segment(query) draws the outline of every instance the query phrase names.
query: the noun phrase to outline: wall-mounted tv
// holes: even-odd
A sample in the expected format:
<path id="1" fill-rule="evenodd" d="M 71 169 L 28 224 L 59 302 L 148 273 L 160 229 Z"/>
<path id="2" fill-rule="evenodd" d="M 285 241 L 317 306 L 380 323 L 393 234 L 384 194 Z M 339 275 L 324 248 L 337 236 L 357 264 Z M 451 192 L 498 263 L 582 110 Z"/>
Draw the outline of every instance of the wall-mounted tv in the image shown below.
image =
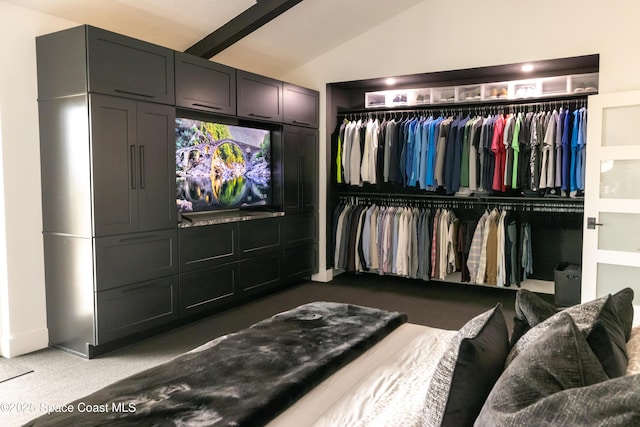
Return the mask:
<path id="1" fill-rule="evenodd" d="M 269 205 L 271 201 L 271 135 L 269 130 L 244 126 L 238 126 L 184 118 L 176 118 L 176 166 L 177 210 L 182 213 L 196 213 L 210 211 Z"/>

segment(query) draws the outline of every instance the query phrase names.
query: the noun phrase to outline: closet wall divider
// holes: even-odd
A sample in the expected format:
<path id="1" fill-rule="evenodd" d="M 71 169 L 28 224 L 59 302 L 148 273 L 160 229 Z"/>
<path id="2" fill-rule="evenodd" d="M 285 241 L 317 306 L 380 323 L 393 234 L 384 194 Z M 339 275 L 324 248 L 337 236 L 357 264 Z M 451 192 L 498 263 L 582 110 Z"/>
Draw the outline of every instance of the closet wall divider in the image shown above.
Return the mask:
<path id="1" fill-rule="evenodd" d="M 388 108 L 357 108 L 361 103 L 354 100 L 354 94 L 362 94 L 362 87 L 349 91 L 344 84 L 328 85 L 328 109 L 336 120 L 328 120 L 328 132 L 331 136 L 330 178 L 327 208 L 327 266 L 348 272 L 393 275 L 429 281 L 440 281 L 516 289 L 523 287 L 539 292 L 554 293 L 554 270 L 562 263 L 581 264 L 582 248 L 584 173 L 587 109 L 587 94 L 569 94 L 541 99 L 517 99 Z M 345 143 L 351 143 L 354 152 L 345 152 Z M 438 133 L 443 122 L 448 126 L 445 133 Z"/>

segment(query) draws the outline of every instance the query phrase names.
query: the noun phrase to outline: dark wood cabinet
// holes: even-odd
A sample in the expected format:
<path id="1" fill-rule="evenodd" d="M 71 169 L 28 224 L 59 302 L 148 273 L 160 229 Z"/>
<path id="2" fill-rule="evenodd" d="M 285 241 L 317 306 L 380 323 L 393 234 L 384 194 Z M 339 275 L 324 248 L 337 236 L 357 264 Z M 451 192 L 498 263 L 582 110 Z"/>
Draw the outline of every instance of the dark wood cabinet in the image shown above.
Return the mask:
<path id="1" fill-rule="evenodd" d="M 96 238 L 95 243 L 96 290 L 100 291 L 147 280 L 178 274 L 178 253 L 177 230 L 160 230 L 152 232 L 129 234 L 125 235 Z"/>
<path id="2" fill-rule="evenodd" d="M 175 100 L 174 79 L 174 52 L 170 49 L 90 26 L 84 25 L 36 38 L 38 79 L 38 96 L 40 100 L 72 95 L 88 92 L 106 94 L 173 105 Z"/>
<path id="3" fill-rule="evenodd" d="M 276 218 L 262 219 L 239 222 L 239 235 L 240 257 L 243 258 L 253 257 L 262 254 L 276 251 L 280 249 L 281 241 L 281 230 L 282 218 Z"/>
<path id="4" fill-rule="evenodd" d="M 277 122 L 281 122 L 283 117 L 283 83 L 277 80 L 244 71 L 237 70 L 237 116 L 250 119 Z"/>
<path id="5" fill-rule="evenodd" d="M 229 223 L 194 227 L 182 228 L 179 231 L 180 263 L 180 272 L 192 271 L 235 261 L 238 259 L 238 223 Z"/>
<path id="6" fill-rule="evenodd" d="M 283 122 L 289 124 L 314 128 L 318 128 L 319 124 L 319 93 L 313 90 L 288 83 L 284 83 L 283 88 Z"/>
<path id="7" fill-rule="evenodd" d="M 36 38 L 44 249 L 48 331 L 51 344 L 90 358 L 151 332 L 175 325 L 193 315 L 208 314 L 317 272 L 318 144 L 318 92 L 226 66 L 86 25 Z M 260 122 L 271 131 L 273 170 L 273 209 L 287 212 L 285 217 L 274 216 L 202 226 L 178 228 L 176 207 L 175 156 L 175 123 L 176 107 L 199 118 L 219 114 L 225 123 Z"/>
<path id="8" fill-rule="evenodd" d="M 236 115 L 236 69 L 220 64 L 186 53 L 175 52 L 175 76 L 176 106 L 223 114 Z"/>
<path id="9" fill-rule="evenodd" d="M 317 212 L 309 212 L 295 215 L 286 215 L 283 219 L 282 229 L 283 231 L 283 245 L 288 248 L 294 246 L 298 246 L 302 244 L 312 244 L 318 242 L 318 233 Z"/>
<path id="10" fill-rule="evenodd" d="M 210 311 L 229 303 L 234 297 L 237 291 L 238 273 L 238 268 L 237 263 L 231 263 L 222 266 L 202 269 L 185 273 L 180 275 L 180 312 L 181 316 Z"/>
<path id="11" fill-rule="evenodd" d="M 145 42 L 90 26 L 86 26 L 88 53 L 88 69 L 89 91 L 134 98 L 168 104 L 174 104 L 174 52 L 170 49 Z"/>
<path id="12" fill-rule="evenodd" d="M 281 251 L 269 254 L 255 257 L 245 260 L 239 262 L 239 282 L 242 295 L 246 296 L 250 294 L 261 292 L 276 287 L 281 284 L 282 278 L 282 269 L 281 264 L 282 260 Z"/>
<path id="13" fill-rule="evenodd" d="M 96 293 L 97 308 L 96 327 L 96 345 L 102 345 L 110 341 L 137 333 L 169 322 L 178 318 L 178 275 L 157 279 L 99 292 Z"/>
<path id="14" fill-rule="evenodd" d="M 309 245 L 303 245 L 289 248 L 283 251 L 283 280 L 289 281 L 309 277 L 318 272 L 318 249 L 317 244 L 313 244 Z"/>
<path id="15" fill-rule="evenodd" d="M 94 198 L 94 232 L 96 236 L 112 235 L 174 227 L 176 223 L 176 210 L 173 201 L 175 197 L 175 168 L 173 155 L 175 111 L 172 107 L 101 95 L 91 95 L 91 138 Z"/>
<path id="16" fill-rule="evenodd" d="M 317 207 L 318 141 L 318 130 L 286 125 L 283 129 L 282 171 L 283 207 L 285 213 L 292 214 L 315 211 Z"/>

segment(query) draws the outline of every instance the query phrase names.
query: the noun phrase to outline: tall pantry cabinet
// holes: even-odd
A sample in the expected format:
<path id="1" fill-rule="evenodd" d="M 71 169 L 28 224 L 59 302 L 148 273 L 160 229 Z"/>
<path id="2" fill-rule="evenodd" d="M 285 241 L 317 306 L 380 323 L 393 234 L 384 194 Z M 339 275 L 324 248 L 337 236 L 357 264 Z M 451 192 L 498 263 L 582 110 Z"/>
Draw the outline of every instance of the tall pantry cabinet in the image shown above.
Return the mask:
<path id="1" fill-rule="evenodd" d="M 36 38 L 38 65 L 38 99 L 40 123 L 43 223 L 47 292 L 47 313 L 50 342 L 90 358 L 98 347 L 107 349 L 112 341 L 177 319 L 178 282 L 176 212 L 173 202 L 175 197 L 174 132 L 174 51 L 89 26 L 82 26 Z"/>

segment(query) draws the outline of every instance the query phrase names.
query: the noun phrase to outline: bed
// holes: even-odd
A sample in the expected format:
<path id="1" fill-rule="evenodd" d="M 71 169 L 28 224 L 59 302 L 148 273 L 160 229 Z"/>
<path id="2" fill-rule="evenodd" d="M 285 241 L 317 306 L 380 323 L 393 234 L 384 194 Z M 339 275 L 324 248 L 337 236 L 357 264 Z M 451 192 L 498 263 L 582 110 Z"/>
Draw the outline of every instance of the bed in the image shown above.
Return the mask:
<path id="1" fill-rule="evenodd" d="M 68 405 L 72 411 L 43 415 L 26 424 L 30 426 L 85 425 L 199 425 L 287 427 L 292 426 L 406 426 L 523 425 L 535 420 L 547 425 L 597 423 L 605 425 L 631 425 L 640 423 L 640 373 L 619 374 L 622 365 L 630 366 L 626 343 L 631 341 L 632 293 L 626 292 L 564 310 L 549 306 L 529 292 L 516 297 L 516 313 L 519 337 L 510 337 L 499 305 L 473 318 L 457 332 L 411 324 L 404 314 L 350 304 L 315 302 L 278 314 L 237 333 L 217 338 L 167 363 L 126 378 Z M 605 393 L 616 393 L 616 399 L 602 403 Z M 575 405 L 577 401 L 593 400 L 593 405 Z M 619 342 L 625 343 L 623 349 L 611 350 Z M 595 339 L 600 350 L 594 352 Z"/>

